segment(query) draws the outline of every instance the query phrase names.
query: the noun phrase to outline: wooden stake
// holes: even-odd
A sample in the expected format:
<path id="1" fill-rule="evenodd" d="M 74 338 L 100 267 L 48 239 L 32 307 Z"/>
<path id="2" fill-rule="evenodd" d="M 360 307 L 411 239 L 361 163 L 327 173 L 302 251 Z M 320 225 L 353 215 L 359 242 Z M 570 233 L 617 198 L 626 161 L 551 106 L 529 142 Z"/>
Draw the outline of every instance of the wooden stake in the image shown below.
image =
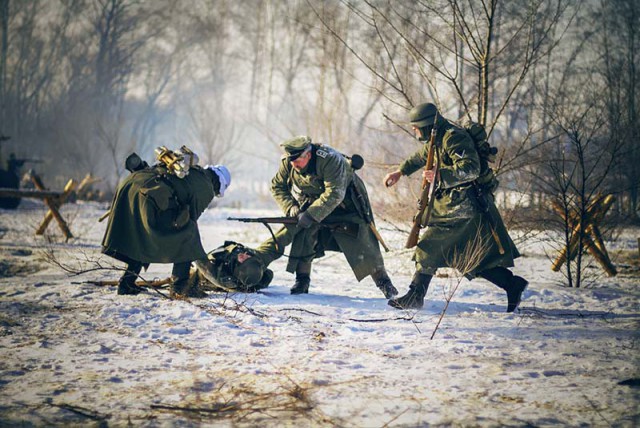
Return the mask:
<path id="1" fill-rule="evenodd" d="M 37 235 L 43 235 L 46 229 L 53 218 L 55 218 L 67 241 L 73 236 L 66 222 L 60 214 L 58 210 L 59 208 L 65 201 L 73 190 L 76 184 L 74 180 L 70 179 L 67 183 L 61 195 L 57 198 L 44 197 L 44 200 L 49 209 L 44 219 L 36 232 Z M 40 178 L 36 174 L 31 174 L 31 180 L 36 188 L 41 191 L 45 191 L 46 190 Z"/>
<path id="2" fill-rule="evenodd" d="M 579 234 L 581 227 L 584 233 L 582 237 L 582 245 L 598 262 L 608 275 L 615 276 L 617 273 L 616 269 L 610 259 L 600 232 L 598 226 L 613 203 L 615 199 L 611 194 L 604 197 L 598 196 L 588 206 L 585 213 L 583 223 L 580 220 L 580 216 L 576 209 L 571 210 L 567 213 L 558 201 L 552 201 L 552 207 L 572 229 L 570 242 L 560 253 L 552 265 L 552 271 L 559 271 L 561 267 L 565 262 L 573 260 L 576 256 L 581 244 Z"/>

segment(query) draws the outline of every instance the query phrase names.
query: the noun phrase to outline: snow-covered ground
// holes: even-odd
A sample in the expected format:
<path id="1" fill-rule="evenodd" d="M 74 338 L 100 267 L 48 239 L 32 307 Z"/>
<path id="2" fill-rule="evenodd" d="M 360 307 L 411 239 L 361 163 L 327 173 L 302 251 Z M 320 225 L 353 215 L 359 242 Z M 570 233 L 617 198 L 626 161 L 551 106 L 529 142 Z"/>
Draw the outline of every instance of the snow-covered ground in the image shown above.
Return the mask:
<path id="1" fill-rule="evenodd" d="M 84 269 L 113 263 L 99 253 L 105 223 L 96 222 L 106 207 L 95 204 L 65 205 L 63 211 L 76 237 L 65 244 L 55 222 L 49 226 L 48 238 L 33 235 L 45 212 L 41 204 L 25 201 L 17 211 L 0 211 L 0 371 L 0 426 L 342 426 L 347 427 L 490 426 L 639 426 L 639 388 L 618 383 L 639 377 L 639 273 L 621 272 L 616 278 L 600 278 L 589 288 L 571 289 L 561 286 L 562 275 L 551 271 L 543 246 L 530 243 L 521 247 L 525 256 L 517 260 L 515 272 L 531 280 L 519 312 L 505 314 L 506 298 L 501 290 L 482 280 L 462 281 L 431 340 L 455 277 L 438 277 L 431 285 L 425 307 L 419 311 L 392 310 L 369 278 L 357 283 L 342 255 L 332 253 L 314 264 L 310 295 L 290 296 L 294 276 L 284 271 L 285 259 L 273 263 L 274 282 L 263 294 L 211 294 L 203 300 L 173 301 L 152 290 L 136 296 L 117 296 L 114 287 L 80 283 L 87 280 L 118 279 L 119 272 L 98 270 L 74 277 L 45 261 L 51 256 L 66 266 Z M 269 236 L 264 226 L 225 221 L 228 215 L 252 216 L 272 213 L 212 208 L 199 220 L 205 249 L 210 250 L 229 239 L 253 246 Z M 385 254 L 388 271 L 401 293 L 405 292 L 413 270 L 409 251 L 402 249 L 405 237 L 382 227 L 382 234 L 394 250 Z M 166 278 L 171 265 L 152 265 L 146 278 Z M 637 251 L 637 230 L 617 244 Z"/>

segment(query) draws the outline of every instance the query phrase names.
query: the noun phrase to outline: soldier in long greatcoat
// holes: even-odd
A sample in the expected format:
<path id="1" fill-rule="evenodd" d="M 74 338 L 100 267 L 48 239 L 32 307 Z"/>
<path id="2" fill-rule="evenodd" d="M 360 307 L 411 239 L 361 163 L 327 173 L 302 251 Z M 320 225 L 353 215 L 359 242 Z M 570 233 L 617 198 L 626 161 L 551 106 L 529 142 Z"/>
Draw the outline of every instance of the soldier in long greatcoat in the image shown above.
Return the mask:
<path id="1" fill-rule="evenodd" d="M 285 246 L 291 245 L 287 271 L 297 274 L 291 294 L 308 293 L 312 260 L 323 256 L 325 251 L 338 251 L 344 254 L 358 281 L 371 275 L 376 285 L 388 299 L 396 296 L 397 292 L 386 272 L 378 241 L 375 235 L 370 203 L 364 184 L 355 172 L 350 160 L 329 146 L 312 143 L 308 136 L 299 136 L 283 142 L 281 146 L 285 152 L 278 170 L 271 183 L 272 195 L 286 216 L 298 217 L 298 225 L 286 225 L 275 234 L 275 239 L 269 239 L 255 249 L 267 264 L 283 255 Z"/>
<path id="2" fill-rule="evenodd" d="M 206 167 L 192 166 L 185 178 L 180 178 L 170 172 L 164 164 L 157 164 L 131 173 L 119 186 L 113 200 L 106 230 L 102 243 L 102 252 L 125 263 L 127 267 L 119 282 L 117 294 L 124 295 L 137 294 L 142 290 L 135 285 L 135 280 L 143 266 L 147 267 L 151 263 L 173 263 L 172 295 L 184 296 L 188 293 L 188 279 L 191 262 L 207 256 L 201 243 L 197 220 L 215 196 L 222 197 L 232 178 L 227 168 L 221 165 Z"/>
<path id="3" fill-rule="evenodd" d="M 436 168 L 423 172 L 429 183 L 434 180 L 438 183 L 432 210 L 425 232 L 421 236 L 413 257 L 416 264 L 416 270 L 407 294 L 399 298 L 389 301 L 389 305 L 400 309 L 421 308 L 430 282 L 437 269 L 441 267 L 457 268 L 468 278 L 483 277 L 506 291 L 508 300 L 507 311 L 511 312 L 515 310 L 528 283 L 525 279 L 514 275 L 508 268 L 514 266 L 514 259 L 520 255 L 508 233 L 494 203 L 491 189 L 486 187 L 481 175 L 481 160 L 474 141 L 464 128 L 459 127 L 440 116 L 435 105 L 428 103 L 415 106 L 410 113 L 411 125 L 419 140 L 428 142 L 432 127 L 436 127 L 435 148 Z M 384 182 L 387 187 L 392 186 L 403 176 L 408 176 L 425 166 L 429 147 L 425 145 L 402 163 L 399 168 L 385 177 Z"/>

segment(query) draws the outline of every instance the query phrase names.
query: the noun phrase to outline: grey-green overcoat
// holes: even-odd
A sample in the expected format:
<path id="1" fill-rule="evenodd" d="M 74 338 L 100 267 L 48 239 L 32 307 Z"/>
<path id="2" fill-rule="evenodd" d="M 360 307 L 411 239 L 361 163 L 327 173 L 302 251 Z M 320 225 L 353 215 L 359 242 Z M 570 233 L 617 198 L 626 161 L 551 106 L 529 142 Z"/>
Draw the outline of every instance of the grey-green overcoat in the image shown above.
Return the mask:
<path id="1" fill-rule="evenodd" d="M 430 219 L 413 256 L 417 270 L 423 273 L 434 275 L 438 267 L 455 267 L 469 278 L 475 277 L 479 272 L 497 266 L 512 267 L 515 259 L 520 255 L 505 227 L 502 219 L 493 202 L 493 196 L 489 193 L 487 197 L 489 213 L 483 213 L 479 208 L 473 192 L 472 184 L 480 175 L 480 159 L 473 141 L 466 131 L 441 118 L 437 126 L 436 143 L 436 160 L 438 164 L 440 179 Z M 407 176 L 425 167 L 428 150 L 428 143 L 401 164 L 400 171 Z M 504 250 L 504 254 L 500 254 L 499 247 L 492 234 L 492 227 L 487 215 L 492 215 L 495 222 L 494 229 Z"/>
<path id="2" fill-rule="evenodd" d="M 268 240 L 256 249 L 267 264 L 281 256 L 285 246 L 292 244 L 286 271 L 295 272 L 299 262 L 306 262 L 324 255 L 324 251 L 339 251 L 344 254 L 358 281 L 384 266 L 378 242 L 365 219 L 365 213 L 371 213 L 371 207 L 364 183 L 354 172 L 348 160 L 341 154 L 328 146 L 312 144 L 312 156 L 307 166 L 302 171 L 297 171 L 286 158 L 282 159 L 278 171 L 272 180 L 271 187 L 272 195 L 285 214 L 290 214 L 292 207 L 310 204 L 306 210 L 318 223 L 313 225 L 308 229 L 302 229 L 294 225 L 287 225 L 276 232 L 276 241 Z"/>
<path id="3" fill-rule="evenodd" d="M 188 175 L 182 179 L 167 173 L 165 166 L 155 166 L 131 173 L 119 187 L 114 197 L 107 227 L 102 243 L 102 252 L 123 261 L 133 260 L 145 263 L 178 263 L 207 258 L 200 239 L 197 220 L 215 196 L 214 172 L 196 166 L 191 168 Z"/>

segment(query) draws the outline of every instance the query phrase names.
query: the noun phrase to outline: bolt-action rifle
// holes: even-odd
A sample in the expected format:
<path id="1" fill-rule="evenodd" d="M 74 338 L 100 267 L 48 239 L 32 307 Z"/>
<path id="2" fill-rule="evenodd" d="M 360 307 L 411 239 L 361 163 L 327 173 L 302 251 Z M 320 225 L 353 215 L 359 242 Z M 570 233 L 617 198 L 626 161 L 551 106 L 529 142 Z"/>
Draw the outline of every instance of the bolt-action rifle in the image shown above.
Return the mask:
<path id="1" fill-rule="evenodd" d="M 436 128 L 438 115 L 436 111 L 433 127 L 431 131 L 429 142 L 429 146 L 425 168 L 426 171 L 436 168 L 436 173 L 433 181 L 429 182 L 426 177 L 423 178 L 421 195 L 417 203 L 418 209 L 413 219 L 413 224 L 404 248 L 409 249 L 415 247 L 418 242 L 421 229 L 427 226 L 433 208 L 434 196 L 437 185 L 438 176 L 437 163 L 435 159 L 436 139 Z"/>

